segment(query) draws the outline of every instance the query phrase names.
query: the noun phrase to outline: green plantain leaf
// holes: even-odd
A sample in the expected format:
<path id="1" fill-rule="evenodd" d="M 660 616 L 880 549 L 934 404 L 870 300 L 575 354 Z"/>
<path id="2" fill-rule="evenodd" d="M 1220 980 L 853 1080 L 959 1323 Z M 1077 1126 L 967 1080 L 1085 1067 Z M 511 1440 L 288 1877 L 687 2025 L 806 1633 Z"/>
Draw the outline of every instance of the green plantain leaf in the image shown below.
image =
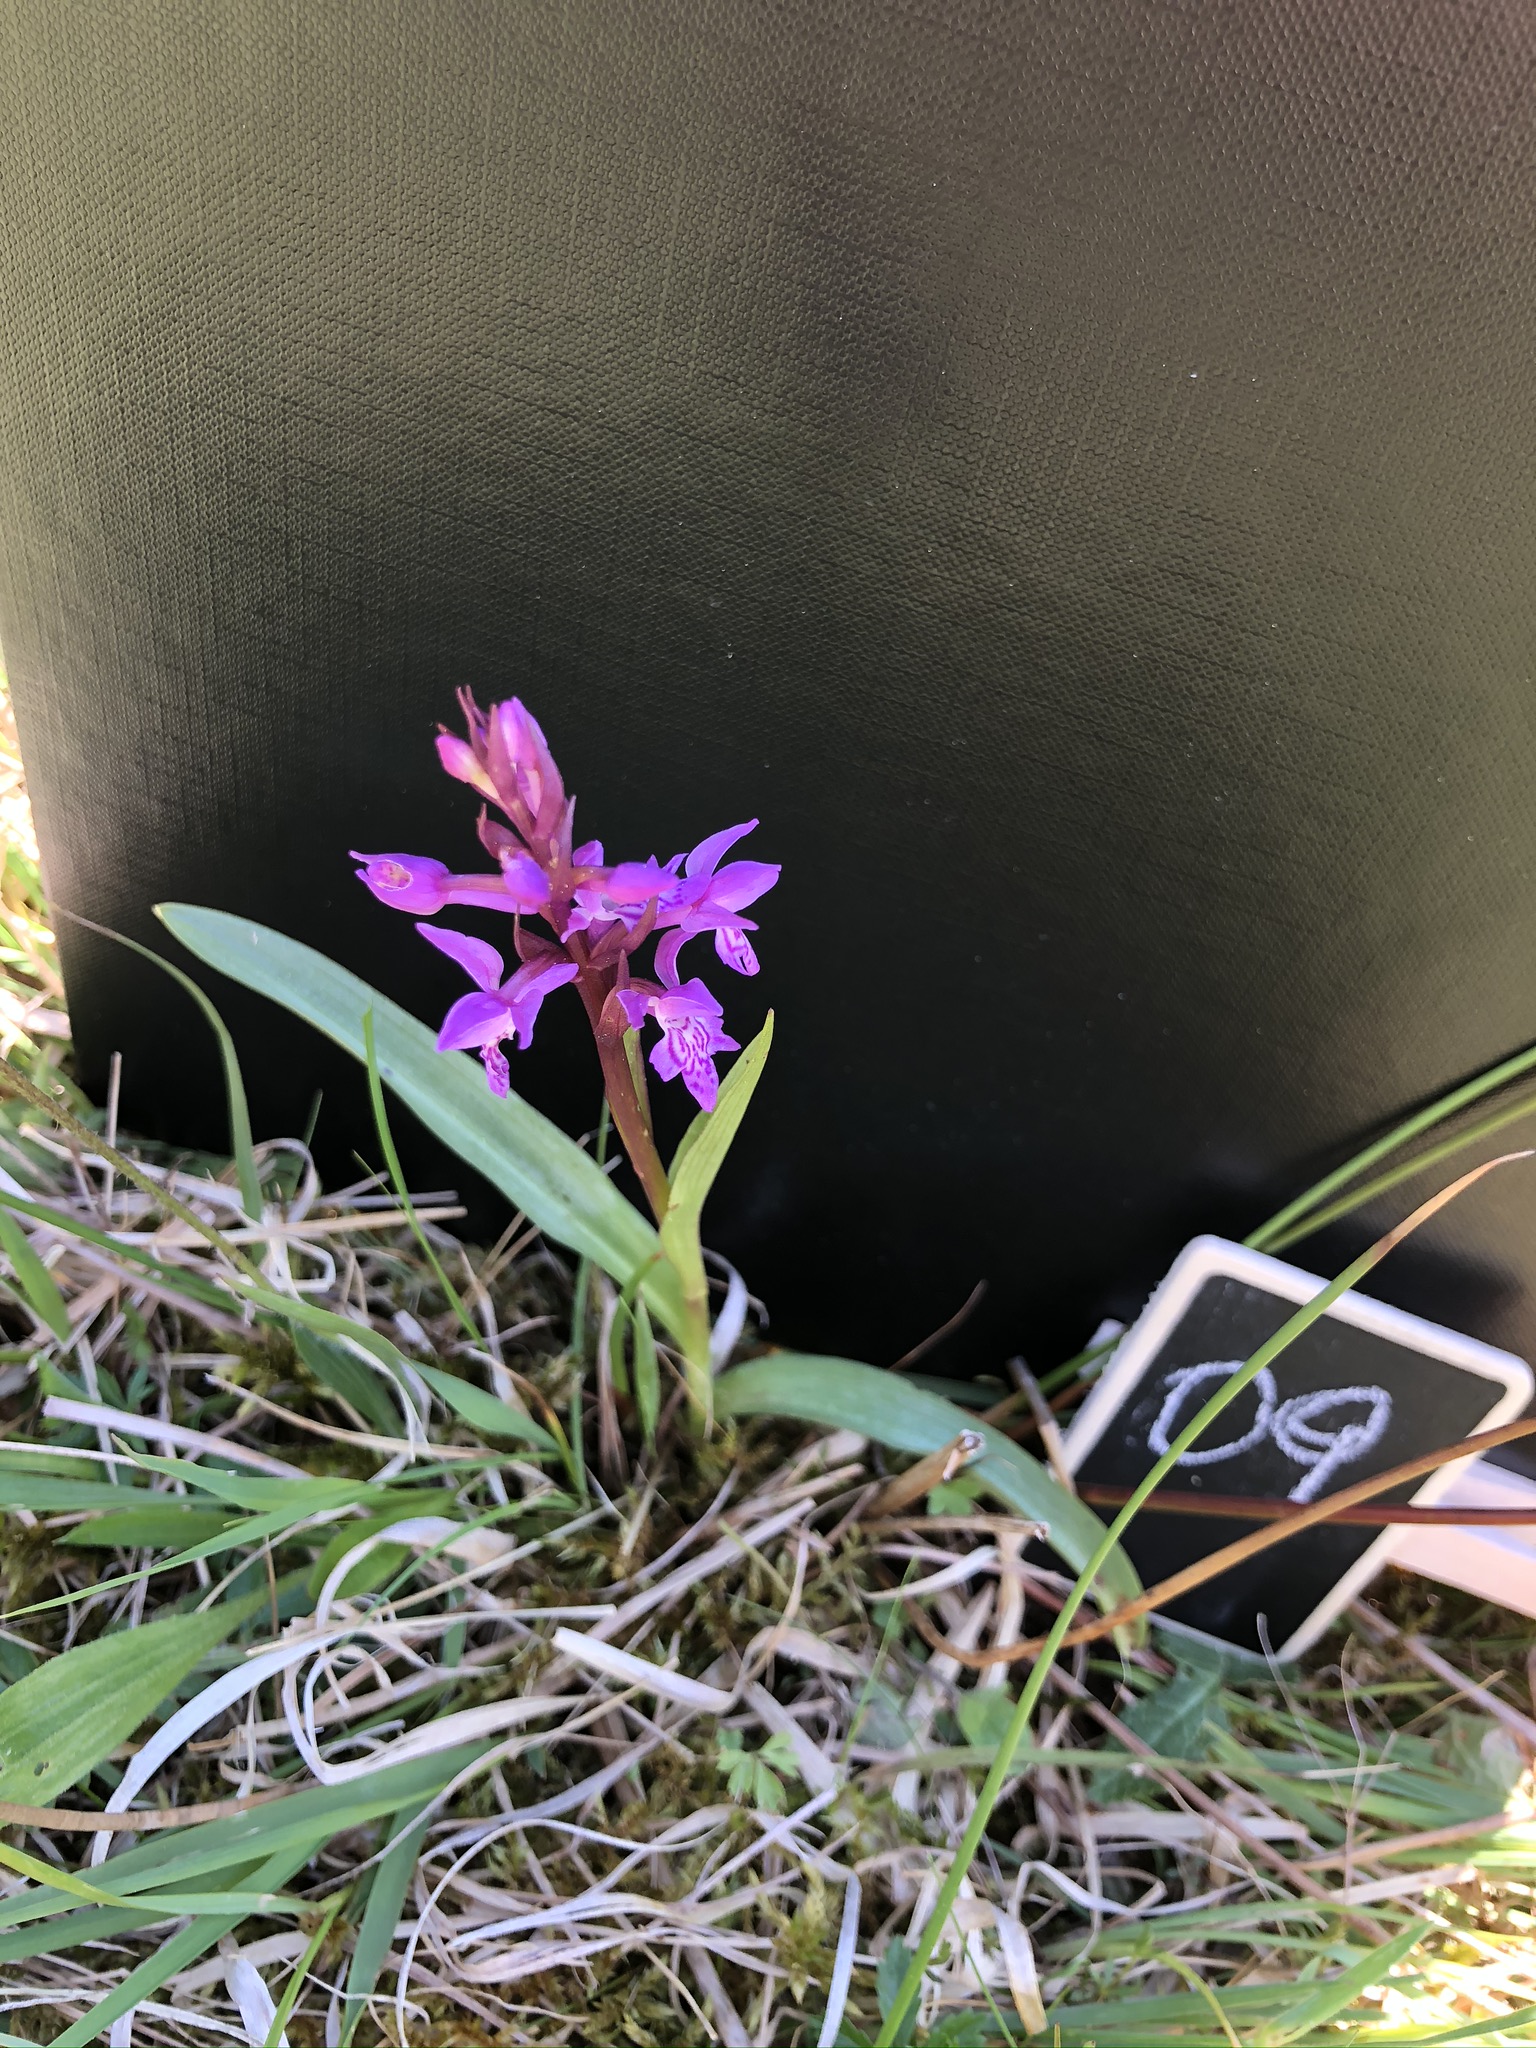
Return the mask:
<path id="1" fill-rule="evenodd" d="M 55 1657 L 0 1693 L 0 1800 L 46 1806 L 111 1753 L 213 1648 L 269 1597 L 264 1589 L 245 1599 L 225 1602 L 206 1612 L 171 1618 L 106 1636 Z"/>
<path id="2" fill-rule="evenodd" d="M 672 1330 L 683 1326 L 684 1312 L 679 1277 L 659 1255 L 656 1233 L 581 1147 L 514 1093 L 501 1100 L 489 1094 L 477 1064 L 463 1054 L 439 1054 L 429 1028 L 322 954 L 267 927 L 217 910 L 186 904 L 161 904 L 156 911 L 170 932 L 202 961 L 304 1018 L 360 1060 L 365 1060 L 363 1017 L 372 1006 L 379 1076 L 437 1137 L 495 1186 L 549 1237 L 592 1259 L 623 1286 L 644 1267 L 643 1287 L 651 1310 Z"/>
<path id="3" fill-rule="evenodd" d="M 1011 1511 L 1049 1527 L 1051 1546 L 1075 1570 L 1081 1570 L 1104 1535 L 1104 1525 L 1088 1507 L 1062 1489 L 1045 1468 L 999 1432 L 940 1397 L 916 1387 L 894 1372 L 839 1358 L 777 1352 L 726 1372 L 715 1384 L 715 1409 L 718 1416 L 785 1415 L 829 1429 L 849 1429 L 895 1449 L 923 1455 L 949 1445 L 962 1430 L 977 1430 L 986 1442 L 985 1454 L 965 1470 Z M 1115 1550 L 1102 1570 L 1103 1593 L 1117 1604 L 1135 1597 L 1142 1586 L 1123 1550 Z"/>

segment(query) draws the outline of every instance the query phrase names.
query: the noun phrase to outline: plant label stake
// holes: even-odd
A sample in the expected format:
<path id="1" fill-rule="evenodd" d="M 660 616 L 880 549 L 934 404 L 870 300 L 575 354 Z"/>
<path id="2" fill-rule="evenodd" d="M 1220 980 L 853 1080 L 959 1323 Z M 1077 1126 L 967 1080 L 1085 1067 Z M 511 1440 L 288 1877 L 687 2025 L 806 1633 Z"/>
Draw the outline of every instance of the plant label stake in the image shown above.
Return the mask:
<path id="1" fill-rule="evenodd" d="M 1536 1387 L 1525 1361 L 1352 1292 L 1344 1295 L 1252 1382 L 1210 1434 L 1182 1456 L 1177 1467 L 1180 1489 L 1305 1503 L 1520 1415 Z M 1085 1402 L 1066 1439 L 1066 1461 L 1080 1482 L 1128 1488 L 1140 1481 L 1196 1410 L 1324 1282 L 1280 1260 L 1207 1235 L 1185 1247 Z M 1447 1529 L 1408 1532 L 1326 1524 L 1305 1531 L 1170 1603 L 1170 1620 L 1243 1649 L 1293 1657 L 1313 1643 L 1345 1604 L 1390 1560 L 1439 1576 L 1434 1555 Z M 1146 1584 L 1157 1582 L 1235 1539 L 1247 1527 L 1235 1519 L 1148 1514 L 1132 1523 L 1123 1543 Z M 1467 1484 L 1465 1459 L 1385 1496 L 1428 1504 Z"/>

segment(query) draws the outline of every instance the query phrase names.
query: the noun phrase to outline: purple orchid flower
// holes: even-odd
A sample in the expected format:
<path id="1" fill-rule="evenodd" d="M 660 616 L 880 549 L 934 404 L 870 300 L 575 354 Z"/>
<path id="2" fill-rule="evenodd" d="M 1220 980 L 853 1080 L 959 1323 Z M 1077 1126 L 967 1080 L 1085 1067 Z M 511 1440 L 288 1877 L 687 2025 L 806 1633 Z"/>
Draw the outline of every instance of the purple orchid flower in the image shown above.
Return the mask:
<path id="1" fill-rule="evenodd" d="M 667 903 L 658 908 L 657 925 L 674 927 L 676 935 L 663 942 L 669 966 L 675 972 L 677 953 L 684 939 L 698 932 L 713 930 L 717 954 L 724 964 L 743 975 L 754 975 L 760 970 L 756 954 L 746 934 L 758 927 L 739 913 L 775 885 L 781 871 L 779 865 L 753 861 L 734 861 L 719 869 L 719 859 L 728 849 L 757 826 L 755 819 L 707 837 L 688 855 L 683 870 L 684 878 Z"/>
<path id="2" fill-rule="evenodd" d="M 503 862 L 501 876 L 486 874 L 456 875 L 444 863 L 428 858 L 402 854 L 365 855 L 355 850 L 350 857 L 364 863 L 357 875 L 381 903 L 427 916 L 452 904 L 529 914 L 542 910 L 549 899 L 548 882 L 535 862 L 525 855 L 515 862 Z"/>
<path id="3" fill-rule="evenodd" d="M 616 999 L 632 1029 L 639 1030 L 648 1016 L 657 1022 L 663 1035 L 652 1047 L 649 1062 L 664 1082 L 680 1076 L 702 1110 L 713 1111 L 718 1100 L 719 1079 L 713 1058 L 717 1052 L 739 1050 L 739 1043 L 722 1031 L 723 1008 L 701 980 L 696 979 L 660 988 L 640 984 L 616 991 Z"/>
<path id="4" fill-rule="evenodd" d="M 477 985 L 477 992 L 461 997 L 448 1012 L 436 1042 L 439 1051 L 475 1048 L 480 1052 L 492 1091 L 503 1098 L 509 1090 L 509 1067 L 501 1044 L 506 1040 L 527 1048 L 543 999 L 551 990 L 577 978 L 577 964 L 551 955 L 525 964 L 506 980 L 503 958 L 490 944 L 460 933 L 418 922 L 417 932 L 463 968 Z"/>
<path id="5" fill-rule="evenodd" d="M 573 805 L 539 724 L 516 697 L 482 711 L 467 691 L 459 692 L 468 737 L 441 732 L 436 745 L 443 768 L 502 814 L 481 813 L 479 836 L 494 869 L 479 875 L 455 874 L 442 862 L 405 854 L 358 855 L 359 877 L 379 901 L 426 919 L 452 905 L 514 914 L 520 967 L 507 978 L 501 954 L 481 940 L 418 922 L 417 930 L 467 972 L 476 989 L 453 1004 L 438 1039 L 440 1050 L 478 1048 L 494 1093 L 508 1093 L 509 1076 L 504 1044 L 527 1045 L 543 998 L 554 988 L 576 981 L 597 1038 L 610 1103 L 627 1148 L 658 1216 L 667 1206 L 666 1177 L 651 1137 L 643 1085 L 636 1089 L 608 1003 L 635 1029 L 653 1017 L 661 1031 L 649 1061 L 661 1080 L 681 1077 L 702 1109 L 713 1110 L 720 1091 L 714 1056 L 739 1047 L 724 1031 L 722 1007 L 700 979 L 680 979 L 679 951 L 694 934 L 711 932 L 719 959 L 739 974 L 756 974 L 759 963 L 748 934 L 757 927 L 743 912 L 779 880 L 778 864 L 723 858 L 756 824 L 755 819 L 709 836 L 685 856 L 604 864 L 603 844 L 595 839 L 573 847 Z M 633 978 L 633 959 L 654 934 L 656 979 Z M 552 937 L 531 932 L 521 919 L 541 918 Z"/>

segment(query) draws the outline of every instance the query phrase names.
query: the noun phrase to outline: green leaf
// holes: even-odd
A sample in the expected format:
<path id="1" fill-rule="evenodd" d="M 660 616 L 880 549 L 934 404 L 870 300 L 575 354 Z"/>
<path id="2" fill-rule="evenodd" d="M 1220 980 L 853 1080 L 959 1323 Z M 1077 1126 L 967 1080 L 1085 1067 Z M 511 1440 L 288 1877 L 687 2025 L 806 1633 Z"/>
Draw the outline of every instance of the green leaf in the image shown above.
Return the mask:
<path id="1" fill-rule="evenodd" d="M 899 1939 L 891 1938 L 876 1964 L 876 1997 L 882 2019 L 888 2018 L 913 1957 L 913 1952 Z M 917 2009 L 915 2004 L 909 2007 L 894 2037 L 895 2048 L 909 2048 L 915 2035 Z"/>
<path id="2" fill-rule="evenodd" d="M 731 1145 L 760 1078 L 772 1042 L 774 1017 L 770 1010 L 760 1033 L 740 1054 L 722 1083 L 714 1111 L 697 1113 L 680 1143 L 669 1171 L 673 1207 L 687 1206 L 699 1213 Z"/>
<path id="3" fill-rule="evenodd" d="M 760 1077 L 772 1039 L 773 1017 L 771 1011 L 760 1033 L 740 1054 L 721 1086 L 715 1111 L 698 1113 L 685 1134 L 671 1165 L 669 1204 L 660 1226 L 661 1249 L 682 1277 L 684 1293 L 702 1302 L 708 1293 L 700 1243 L 700 1224 L 703 1205 L 725 1158 Z"/>
<path id="4" fill-rule="evenodd" d="M 1221 1699 L 1224 1675 L 1221 1660 L 1190 1662 L 1179 1656 L 1173 1677 L 1138 1699 L 1121 1717 L 1131 1732 L 1149 1744 L 1161 1756 L 1200 1760 L 1209 1752 L 1207 1724 L 1226 1725 Z M 1127 1799 L 1145 1799 L 1157 1790 L 1156 1783 L 1127 1770 L 1110 1774 L 1096 1785 L 1093 1798 L 1101 1806 Z"/>
<path id="5" fill-rule="evenodd" d="M 1045 1468 L 999 1432 L 936 1395 L 910 1385 L 898 1374 L 839 1358 L 779 1351 L 725 1373 L 715 1384 L 715 1406 L 718 1416 L 773 1415 L 792 1417 L 830 1430 L 849 1429 L 895 1449 L 922 1455 L 949 1445 L 962 1430 L 978 1430 L 986 1443 L 985 1454 L 965 1470 L 1013 1513 L 1048 1526 L 1052 1548 L 1074 1569 L 1081 1570 L 1105 1535 L 1104 1525 L 1087 1506 L 1062 1489 Z M 1102 1568 L 1101 1585 L 1106 1598 L 1116 1605 L 1134 1598 L 1142 1588 L 1125 1552 L 1116 1548 Z"/>
<path id="6" fill-rule="evenodd" d="M 390 1845 L 374 1871 L 363 1916 L 356 1936 L 346 1982 L 348 2013 L 342 2043 L 350 2044 L 393 1944 L 395 1931 L 429 1823 L 423 1816 L 427 1807 L 424 1800 L 403 1808 L 394 1816 Z"/>
<path id="7" fill-rule="evenodd" d="M 474 1384 L 441 1369 L 418 1364 L 415 1369 L 456 1414 L 482 1435 L 516 1439 L 530 1444 L 546 1455 L 558 1454 L 558 1447 L 552 1435 L 527 1415 Z"/>
<path id="8" fill-rule="evenodd" d="M 102 1482 L 55 1478 L 38 1473 L 14 1473 L 0 1460 L 0 1512 L 23 1509 L 39 1513 L 71 1513 L 120 1508 L 138 1489 Z"/>
<path id="9" fill-rule="evenodd" d="M 659 1257 L 656 1233 L 581 1147 L 514 1093 L 501 1100 L 487 1093 L 479 1066 L 463 1054 L 439 1054 L 429 1028 L 325 956 L 267 927 L 215 910 L 184 904 L 162 904 L 156 912 L 173 935 L 209 965 L 300 1015 L 360 1060 L 364 1058 L 362 1019 L 371 1005 L 380 1078 L 456 1155 L 482 1174 L 550 1238 L 588 1256 L 622 1285 L 643 1267 L 645 1295 L 654 1313 L 672 1330 L 684 1323 L 679 1277 Z"/>
<path id="10" fill-rule="evenodd" d="M 1256 2048 L 1279 2048 L 1324 2025 L 1359 1998 L 1385 1980 L 1396 1964 L 1404 1960 L 1425 1934 L 1425 1928 L 1415 1922 L 1378 1947 L 1367 1950 L 1355 1964 L 1305 1993 L 1278 2019 L 1258 2028 L 1252 2037 Z"/>
<path id="11" fill-rule="evenodd" d="M 263 1201 L 259 1172 L 256 1166 L 247 1100 L 235 1045 L 216 1007 L 194 979 L 157 952 L 116 930 L 76 916 L 75 921 L 131 950 L 169 975 L 194 999 L 216 1036 L 223 1064 L 231 1132 L 231 1150 L 244 1209 L 251 1222 L 261 1222 Z"/>
<path id="12" fill-rule="evenodd" d="M 210 1649 L 220 1643 L 268 1597 L 264 1589 L 246 1599 L 225 1602 L 204 1613 L 176 1617 L 107 1636 L 59 1655 L 0 1693 L 0 1801 L 46 1806 L 104 1759 L 146 1719 Z"/>
<path id="13" fill-rule="evenodd" d="M 970 1690 L 960 1695 L 956 1707 L 956 1715 L 967 1744 L 978 1750 L 995 1752 L 1006 1733 L 1013 1711 L 1013 1698 L 1005 1690 Z"/>
<path id="14" fill-rule="evenodd" d="M 340 1396 L 377 1434 L 393 1438 L 401 1435 L 402 1419 L 373 1371 L 342 1345 L 298 1324 L 291 1324 L 291 1333 L 299 1356 L 313 1377 L 327 1390 Z"/>
<path id="15" fill-rule="evenodd" d="M 39 1319 L 63 1342 L 69 1344 L 73 1335 L 66 1305 L 56 1283 L 38 1255 L 17 1219 L 6 1209 L 0 1207 L 0 1245 L 9 1261 L 16 1284 Z"/>
<path id="16" fill-rule="evenodd" d="M 159 1496 L 154 1504 L 103 1514 L 59 1534 L 55 1540 L 63 1546 L 98 1548 L 152 1548 L 183 1547 L 223 1532 L 231 1518 L 223 1509 L 201 1506 L 176 1496 Z"/>
<path id="17" fill-rule="evenodd" d="M 168 1458 L 146 1452 L 137 1452 L 134 1459 L 135 1464 L 191 1486 L 243 1510 L 257 1514 L 290 1508 L 297 1517 L 367 1499 L 372 1482 L 330 1477 L 288 1479 L 243 1472 L 230 1472 L 188 1460 Z"/>
<path id="18" fill-rule="evenodd" d="M 633 1391 L 645 1444 L 648 1450 L 654 1443 L 660 1408 L 660 1370 L 653 1329 L 644 1300 L 637 1297 L 631 1310 Z"/>

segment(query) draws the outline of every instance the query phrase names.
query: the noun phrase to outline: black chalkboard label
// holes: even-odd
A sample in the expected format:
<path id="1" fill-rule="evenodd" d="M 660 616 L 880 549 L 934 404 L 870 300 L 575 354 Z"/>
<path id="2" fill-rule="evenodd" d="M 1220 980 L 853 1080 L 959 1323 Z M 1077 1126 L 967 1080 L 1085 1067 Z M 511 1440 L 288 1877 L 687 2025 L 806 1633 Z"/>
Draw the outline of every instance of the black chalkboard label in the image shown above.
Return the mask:
<path id="1" fill-rule="evenodd" d="M 1516 1417 L 1532 1397 L 1532 1373 L 1522 1360 L 1354 1293 L 1345 1295 L 1268 1367 L 1182 1459 L 1165 1484 L 1171 1489 L 1313 1501 L 1386 1469 Z M 1185 1248 L 1085 1402 L 1066 1440 L 1067 1461 L 1082 1482 L 1128 1487 L 1137 1483 L 1219 1385 L 1326 1282 L 1284 1263 L 1216 1238 L 1203 1237 Z M 1169 1619 L 1245 1649 L 1298 1655 L 1392 1555 L 1394 1532 L 1354 1526 L 1324 1526 L 1302 1532 L 1168 1605 Z M 1145 1513 L 1132 1524 L 1124 1543 L 1145 1584 L 1161 1580 L 1249 1531 L 1251 1522 Z M 1463 1462 L 1382 1495 L 1386 1501 L 1433 1501 L 1466 1467 Z"/>

